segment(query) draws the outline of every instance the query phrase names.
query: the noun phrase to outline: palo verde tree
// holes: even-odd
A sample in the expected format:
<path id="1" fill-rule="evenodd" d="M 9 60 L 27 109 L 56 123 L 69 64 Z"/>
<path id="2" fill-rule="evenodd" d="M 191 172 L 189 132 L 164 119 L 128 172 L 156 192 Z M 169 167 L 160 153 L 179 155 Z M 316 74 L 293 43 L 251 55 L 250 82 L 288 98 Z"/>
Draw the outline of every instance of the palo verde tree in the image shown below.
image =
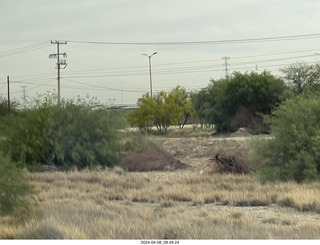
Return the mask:
<path id="1" fill-rule="evenodd" d="M 168 127 L 174 125 L 178 125 L 182 128 L 190 117 L 195 113 L 195 111 L 191 102 L 191 98 L 187 96 L 187 94 L 185 90 L 179 86 L 178 86 L 170 92 L 162 91 L 156 94 L 152 97 L 147 93 L 138 99 L 138 105 L 139 107 L 128 114 L 127 119 L 131 126 L 136 126 L 140 129 L 145 129 L 150 131 L 152 125 L 157 127 L 158 131 L 162 134 L 166 133 Z"/>
<path id="2" fill-rule="evenodd" d="M 149 94 L 150 93 L 146 93 L 140 98 L 139 98 L 137 103 L 139 108 L 132 111 L 127 115 L 127 119 L 130 125 L 138 127 L 141 130 L 147 130 L 149 133 L 154 120 L 155 109 L 157 106 L 156 102 L 153 99 Z"/>
<path id="3" fill-rule="evenodd" d="M 183 88 L 179 86 L 178 86 L 172 90 L 170 94 L 173 95 L 174 101 L 177 107 L 177 111 L 178 115 L 177 116 L 177 120 L 179 127 L 179 128 L 183 128 L 184 126 L 188 121 L 196 112 L 192 102 L 192 99 L 189 93 Z"/>

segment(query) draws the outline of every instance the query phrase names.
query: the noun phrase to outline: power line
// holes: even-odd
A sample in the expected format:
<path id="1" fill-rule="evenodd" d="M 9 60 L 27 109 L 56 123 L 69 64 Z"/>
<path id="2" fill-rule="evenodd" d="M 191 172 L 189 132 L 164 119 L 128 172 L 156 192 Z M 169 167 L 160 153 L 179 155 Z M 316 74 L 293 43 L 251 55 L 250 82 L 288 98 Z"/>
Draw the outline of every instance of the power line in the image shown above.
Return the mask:
<path id="1" fill-rule="evenodd" d="M 0 88 L 0 91 L 6 84 L 6 82 L 4 82 Z"/>
<path id="2" fill-rule="evenodd" d="M 122 77 L 145 76 L 148 71 L 145 67 L 139 66 L 134 66 L 132 70 L 131 67 L 114 68 L 94 70 L 74 71 L 66 72 L 64 78 L 93 78 L 116 77 Z M 162 75 L 184 73 L 207 72 L 218 71 L 222 71 L 224 70 L 227 74 L 230 69 L 230 64 L 224 62 L 225 69 L 220 68 L 222 64 L 206 64 L 198 66 L 183 66 L 169 67 L 165 67 L 166 64 L 159 65 L 155 65 L 153 71 L 154 75 Z M 254 67 L 257 64 L 261 64 L 273 62 L 289 60 L 303 58 L 309 58 L 315 55 L 302 55 L 300 56 L 279 57 L 277 58 L 267 59 L 253 60 L 237 62 L 232 63 L 231 67 L 240 67 L 244 65 L 249 66 L 251 63 Z M 271 67 L 275 64 L 271 64 L 270 67 Z M 227 60 L 230 58 L 226 56 Z M 143 69 L 136 69 L 141 67 Z M 265 67 L 269 67 L 266 64 Z M 164 68 L 158 68 L 162 66 Z"/>
<path id="3" fill-rule="evenodd" d="M 2 52 L 0 52 L 0 58 L 3 57 L 14 55 L 15 55 L 32 51 L 39 49 L 41 49 L 45 47 L 46 46 L 48 46 L 48 42 L 43 42 L 39 43 L 27 46 L 24 47 L 11 50 Z"/>
<path id="4" fill-rule="evenodd" d="M 86 76 L 91 77 L 92 74 L 95 77 L 125 76 L 135 76 L 146 75 L 147 71 L 144 66 L 127 66 L 123 67 L 114 67 L 110 68 L 90 69 L 69 71 L 65 73 L 68 76 L 72 75 L 78 77 L 84 77 Z M 220 63 L 216 65 L 212 63 L 222 59 L 209 59 L 205 60 L 189 61 L 169 63 L 159 64 L 153 65 L 155 71 L 159 74 L 172 74 L 176 72 L 182 73 L 185 70 L 191 71 L 194 70 L 194 71 L 205 70 L 210 71 L 210 68 L 220 67 Z M 302 58 L 311 57 L 315 55 L 311 54 L 313 55 L 307 54 L 309 55 L 292 56 L 286 57 L 281 57 L 270 59 L 265 59 L 236 62 L 232 65 L 242 65 L 251 64 L 272 62 L 286 60 Z M 260 57 L 274 56 L 278 55 L 299 53 L 306 52 L 314 52 L 319 49 L 314 49 L 310 50 L 305 50 L 288 52 L 254 55 L 249 56 L 233 57 L 232 60 Z M 199 65 L 197 66 L 180 66 L 186 64 L 204 63 L 205 62 L 210 64 Z M 175 67 L 169 67 L 171 66 L 177 66 Z"/>
<path id="5" fill-rule="evenodd" d="M 316 52 L 320 49 L 310 49 L 306 50 L 292 51 L 282 52 L 266 54 L 262 54 L 246 56 L 235 57 L 231 58 L 234 60 L 235 59 L 254 58 L 257 57 L 272 56 L 288 54 L 301 53 L 307 52 L 312 53 Z"/>
<path id="6" fill-rule="evenodd" d="M 259 38 L 239 39 L 216 40 L 200 41 L 185 41 L 163 42 L 120 42 L 98 41 L 86 41 L 68 40 L 69 43 L 87 44 L 110 45 L 203 45 L 226 44 L 230 44 L 247 43 L 264 42 L 287 41 L 299 40 L 304 39 L 309 39 L 320 38 L 320 33 L 312 33 L 314 34 L 310 34 L 294 35 L 288 36 L 266 37 Z"/>
<path id="7" fill-rule="evenodd" d="M 276 53 L 245 56 L 236 57 L 232 57 L 232 60 L 238 59 L 238 62 L 232 62 L 232 65 L 227 67 L 228 71 L 233 70 L 253 69 L 254 66 L 259 63 L 259 68 L 266 67 L 266 68 L 271 67 L 282 66 L 285 64 L 276 64 L 277 61 L 282 61 L 286 60 L 312 57 L 315 55 L 294 55 L 286 57 L 285 55 L 289 54 L 318 51 L 319 49 L 308 50 L 303 50 L 297 51 Z M 159 64 L 153 66 L 153 75 L 162 75 L 188 73 L 210 72 L 226 70 L 221 68 L 221 58 L 217 59 L 199 60 Z M 63 78 L 79 84 L 82 84 L 69 78 L 83 78 L 81 79 L 92 78 L 117 77 L 128 76 L 132 77 L 137 76 L 146 75 L 148 71 L 145 66 L 127 66 L 125 67 L 118 67 L 103 69 L 96 69 L 92 70 L 88 69 L 84 70 L 65 72 Z M 35 85 L 37 86 L 29 86 L 28 91 L 41 87 L 46 85 L 51 87 L 54 85 L 47 84 L 51 82 L 54 77 L 52 72 L 47 74 L 32 75 L 24 76 L 24 79 L 18 79 L 26 84 Z M 137 93 L 147 92 L 139 89 L 120 89 L 103 86 L 97 86 L 86 83 L 82 83 L 85 87 L 72 87 L 71 84 L 69 88 L 91 90 L 100 90 L 119 91 Z M 11 92 L 11 94 L 20 93 L 23 91 Z M 44 83 L 37 85 L 40 81 L 47 81 Z M 4 87 L 5 83 L 1 83 L 0 86 Z M 260 57 L 262 59 L 251 59 Z M 269 57 L 271 56 L 281 56 L 279 57 Z M 220 60 L 220 64 L 215 63 Z M 247 61 L 244 59 L 250 59 Z M 272 62 L 272 64 L 267 64 Z"/>
<path id="8" fill-rule="evenodd" d="M 88 86 L 93 87 L 100 90 L 103 89 L 114 91 L 122 91 L 126 92 L 141 93 L 141 90 L 133 90 L 123 89 L 119 89 L 108 87 L 96 85 L 85 83 L 77 81 L 67 78 L 66 79 L 66 80 L 79 84 L 83 85 L 87 85 Z M 85 89 L 87 89 L 86 87 Z"/>

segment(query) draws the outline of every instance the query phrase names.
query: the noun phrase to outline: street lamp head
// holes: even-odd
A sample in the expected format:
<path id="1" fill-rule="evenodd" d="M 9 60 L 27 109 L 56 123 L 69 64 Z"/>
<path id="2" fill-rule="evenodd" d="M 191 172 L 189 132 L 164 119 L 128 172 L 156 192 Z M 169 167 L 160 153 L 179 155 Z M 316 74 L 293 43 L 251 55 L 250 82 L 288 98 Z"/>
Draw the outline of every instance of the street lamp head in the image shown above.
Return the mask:
<path id="1" fill-rule="evenodd" d="M 151 55 L 143 54 L 141 54 L 150 58 L 154 55 L 158 53 L 156 52 L 155 52 Z"/>

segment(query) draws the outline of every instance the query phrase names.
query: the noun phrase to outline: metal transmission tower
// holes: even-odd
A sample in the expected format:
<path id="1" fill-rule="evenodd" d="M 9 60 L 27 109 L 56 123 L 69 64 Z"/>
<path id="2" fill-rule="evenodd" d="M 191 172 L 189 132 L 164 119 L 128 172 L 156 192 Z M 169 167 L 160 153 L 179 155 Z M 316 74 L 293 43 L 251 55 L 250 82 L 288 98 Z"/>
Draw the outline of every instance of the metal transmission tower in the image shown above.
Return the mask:
<path id="1" fill-rule="evenodd" d="M 55 58 L 57 59 L 57 65 L 56 69 L 58 70 L 58 74 L 57 78 L 58 82 L 58 104 L 60 104 L 60 69 L 65 69 L 67 65 L 66 60 L 67 59 L 61 59 L 60 58 L 61 55 L 65 58 L 67 57 L 67 55 L 64 51 L 64 53 L 60 53 L 60 49 L 59 49 L 60 44 L 67 44 L 67 42 L 65 41 L 51 41 L 51 44 L 57 44 L 57 53 L 55 54 L 50 54 L 49 57 L 50 59 Z"/>
<path id="2" fill-rule="evenodd" d="M 225 67 L 226 78 L 228 78 L 228 65 L 229 65 L 227 61 L 227 60 L 231 58 L 229 57 L 222 57 L 223 61 L 224 59 L 225 61 L 224 65 Z"/>
<path id="3" fill-rule="evenodd" d="M 26 101 L 26 87 L 28 86 L 21 86 L 23 89 L 23 99 L 25 103 Z"/>

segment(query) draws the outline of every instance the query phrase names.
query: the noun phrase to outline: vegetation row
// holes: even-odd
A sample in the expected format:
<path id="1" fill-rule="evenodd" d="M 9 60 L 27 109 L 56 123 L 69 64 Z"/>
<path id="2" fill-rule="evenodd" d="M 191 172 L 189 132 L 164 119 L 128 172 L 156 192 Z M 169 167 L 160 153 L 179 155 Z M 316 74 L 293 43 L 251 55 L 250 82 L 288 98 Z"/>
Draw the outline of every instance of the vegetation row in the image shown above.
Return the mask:
<path id="1" fill-rule="evenodd" d="M 112 110 L 93 99 L 84 99 L 62 100 L 58 105 L 55 95 L 49 94 L 33 99 L 22 109 L 12 103 L 10 113 L 9 112 L 6 99 L 1 99 L 0 108 L 0 198 L 0 210 L 4 211 L 11 207 L 25 205 L 25 195 L 30 191 L 23 180 L 21 169 L 26 168 L 31 170 L 41 165 L 52 165 L 65 170 L 75 167 L 79 169 L 92 168 L 96 166 L 111 167 L 119 164 L 121 159 L 141 145 L 141 137 L 129 138 L 119 131 L 131 125 L 139 128 L 142 132 L 151 133 L 151 128 L 155 126 L 160 134 L 166 134 L 169 126 L 178 126 L 182 129 L 186 123 L 199 123 L 203 125 L 214 125 L 217 133 L 233 132 L 242 127 L 249 128 L 252 133 L 271 133 L 272 138 L 254 142 L 255 153 L 250 160 L 255 166 L 258 176 L 263 180 L 293 180 L 300 182 L 319 180 L 320 176 L 320 96 L 320 66 L 297 63 L 282 70 L 285 80 L 279 78 L 266 71 L 259 73 L 253 72 L 244 74 L 236 72 L 229 77 L 218 80 L 212 80 L 207 87 L 191 94 L 179 86 L 169 92 L 163 91 L 151 96 L 147 93 L 138 100 L 138 108 L 129 112 Z M 8 185 L 11 181 L 17 185 Z"/>

